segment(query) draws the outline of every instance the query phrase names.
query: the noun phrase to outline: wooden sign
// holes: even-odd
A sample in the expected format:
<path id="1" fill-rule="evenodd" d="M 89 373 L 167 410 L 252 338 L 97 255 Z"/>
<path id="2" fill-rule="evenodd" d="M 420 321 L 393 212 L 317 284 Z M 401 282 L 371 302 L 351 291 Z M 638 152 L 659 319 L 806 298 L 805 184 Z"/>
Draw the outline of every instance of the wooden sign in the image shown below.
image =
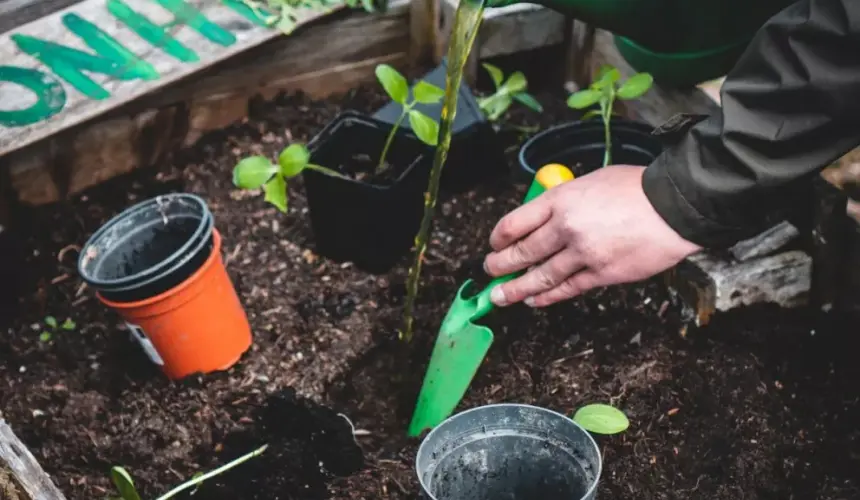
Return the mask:
<path id="1" fill-rule="evenodd" d="M 20 148 L 178 80 L 188 75 L 282 34 L 281 30 L 270 27 L 266 22 L 272 13 L 262 11 L 246 0 L 205 0 L 198 4 L 183 0 L 85 0 L 0 35 L 0 155 Z M 341 1 L 319 8 L 315 2 L 313 7 L 296 7 L 290 25 L 297 26 L 344 7 Z"/>

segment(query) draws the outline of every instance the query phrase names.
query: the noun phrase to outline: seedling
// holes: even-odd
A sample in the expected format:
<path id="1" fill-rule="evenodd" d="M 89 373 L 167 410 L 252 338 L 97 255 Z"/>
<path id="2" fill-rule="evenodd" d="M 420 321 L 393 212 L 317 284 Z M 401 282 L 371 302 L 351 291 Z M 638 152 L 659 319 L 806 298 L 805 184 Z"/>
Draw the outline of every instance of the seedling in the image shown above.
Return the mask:
<path id="1" fill-rule="evenodd" d="M 412 130 L 421 141 L 430 146 L 436 146 L 438 141 L 439 124 L 431 118 L 417 110 L 412 108 L 417 104 L 429 104 L 438 103 L 444 96 L 444 90 L 422 80 L 417 82 L 412 89 L 413 100 L 409 100 L 409 88 L 406 78 L 390 65 L 381 64 L 376 67 L 375 72 L 378 79 L 383 88 L 390 98 L 402 106 L 401 114 L 394 124 L 387 138 L 380 157 L 376 172 L 380 173 L 386 169 L 385 160 L 396 133 L 403 121 L 407 116 Z"/>
<path id="2" fill-rule="evenodd" d="M 538 113 L 543 111 L 541 104 L 527 92 L 528 83 L 524 74 L 519 71 L 514 72 L 505 80 L 503 72 L 497 67 L 487 63 L 481 64 L 488 73 L 493 81 L 496 91 L 492 95 L 482 98 L 478 102 L 480 108 L 491 122 L 498 120 L 510 107 L 515 100 Z"/>
<path id="3" fill-rule="evenodd" d="M 347 178 L 336 171 L 310 162 L 310 153 L 305 145 L 296 143 L 288 146 L 280 153 L 277 164 L 273 163 L 270 159 L 264 156 L 252 156 L 240 160 L 233 170 L 233 184 L 242 189 L 257 189 L 262 187 L 265 194 L 265 200 L 275 206 L 282 212 L 286 213 L 288 203 L 287 182 L 306 169 L 313 170 L 334 177 Z"/>
<path id="4" fill-rule="evenodd" d="M 68 318 L 61 324 L 59 324 L 56 318 L 52 316 L 46 316 L 43 321 L 46 328 L 40 333 L 39 339 L 43 342 L 49 342 L 52 338 L 54 333 L 58 332 L 60 330 L 71 331 L 75 329 L 76 325 L 74 321 Z"/>
<path id="5" fill-rule="evenodd" d="M 611 118 L 616 99 L 627 100 L 635 99 L 645 94 L 652 87 L 653 79 L 649 73 L 639 73 L 635 74 L 622 83 L 620 72 L 615 68 L 607 65 L 602 67 L 597 77 L 590 87 L 572 94 L 567 101 L 568 106 L 575 109 L 585 109 L 595 104 L 599 104 L 599 110 L 593 110 L 586 112 L 582 119 L 584 120 L 600 115 L 604 125 L 605 152 L 603 166 L 610 165 L 612 144 L 611 137 Z"/>
<path id="6" fill-rule="evenodd" d="M 578 424 L 586 430 L 592 433 L 608 435 L 615 434 L 625 431 L 629 426 L 629 421 L 625 414 L 620 410 L 609 405 L 603 404 L 590 404 L 579 409 L 572 418 Z"/>
<path id="7" fill-rule="evenodd" d="M 197 486 L 203 482 L 249 460 L 262 454 L 267 449 L 268 445 L 265 445 L 208 473 L 197 473 L 189 480 L 183 483 L 156 499 L 157 500 L 167 500 L 175 496 L 181 492 Z M 120 495 L 112 500 L 142 500 L 135 487 L 131 476 L 125 469 L 119 466 L 114 466 L 111 470 L 111 479 Z"/>

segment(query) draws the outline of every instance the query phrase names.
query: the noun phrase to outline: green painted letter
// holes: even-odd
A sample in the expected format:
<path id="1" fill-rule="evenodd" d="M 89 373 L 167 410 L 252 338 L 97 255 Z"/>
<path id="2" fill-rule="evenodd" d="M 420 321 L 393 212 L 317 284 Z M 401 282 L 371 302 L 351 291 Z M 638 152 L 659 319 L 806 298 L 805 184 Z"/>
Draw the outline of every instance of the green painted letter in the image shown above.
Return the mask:
<path id="1" fill-rule="evenodd" d="M 169 25 L 187 25 L 211 41 L 225 47 L 230 46 L 236 42 L 235 36 L 225 29 L 205 17 L 201 12 L 184 0 L 156 0 L 157 3 L 172 13 L 177 18 Z"/>
<path id="2" fill-rule="evenodd" d="M 273 14 L 262 5 L 250 4 L 240 0 L 222 0 L 223 3 L 230 8 L 250 21 L 258 26 L 269 27 L 265 20 Z"/>
<path id="3" fill-rule="evenodd" d="M 36 95 L 36 102 L 27 108 L 21 109 L 0 109 L 0 126 L 11 127 L 18 127 L 30 125 L 46 119 L 56 114 L 63 109 L 66 101 L 66 94 L 60 82 L 50 75 L 34 69 L 11 66 L 0 66 L 0 82 L 9 82 L 26 88 Z M 10 104 L 0 99 L 0 104 Z"/>
<path id="4" fill-rule="evenodd" d="M 55 74 L 92 99 L 104 99 L 109 97 L 110 93 L 83 72 L 87 71 L 104 74 L 120 80 L 132 80 L 137 79 L 154 80 L 160 77 L 153 66 L 138 57 L 96 26 L 73 13 L 63 15 L 63 24 L 97 53 L 95 55 L 52 42 L 21 34 L 10 35 L 20 50 L 38 59 L 52 70 Z"/>

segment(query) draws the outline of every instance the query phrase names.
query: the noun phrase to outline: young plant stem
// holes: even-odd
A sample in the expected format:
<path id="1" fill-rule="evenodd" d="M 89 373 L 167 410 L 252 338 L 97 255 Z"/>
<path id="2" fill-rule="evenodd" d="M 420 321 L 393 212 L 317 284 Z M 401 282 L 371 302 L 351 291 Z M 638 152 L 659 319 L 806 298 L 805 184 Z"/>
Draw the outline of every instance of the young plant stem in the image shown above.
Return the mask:
<path id="1" fill-rule="evenodd" d="M 611 161 L 611 151 L 612 147 L 611 130 L 611 118 L 614 101 L 614 94 L 612 94 L 609 99 L 605 109 L 602 110 L 604 127 L 605 150 L 603 166 L 604 167 L 608 166 Z"/>
<path id="2" fill-rule="evenodd" d="M 318 165 L 309 163 L 305 165 L 305 169 L 316 171 L 325 175 L 326 175 L 343 179 L 349 179 L 349 177 L 338 172 L 332 169 Z"/>
<path id="3" fill-rule="evenodd" d="M 405 118 L 409 113 L 410 106 L 403 106 L 403 111 L 393 126 L 387 138 L 380 157 L 376 172 L 378 174 L 385 170 L 385 162 L 387 155 L 397 131 Z"/>
<path id="4" fill-rule="evenodd" d="M 452 37 L 448 52 L 449 65 L 446 80 L 446 85 L 440 123 L 439 142 L 436 149 L 427 192 L 425 193 L 424 212 L 419 231 L 415 239 L 415 257 L 407 281 L 407 295 L 405 303 L 402 329 L 399 333 L 400 339 L 409 342 L 413 335 L 414 310 L 423 262 L 436 205 L 443 166 L 446 160 L 451 140 L 451 134 L 463 72 L 468 55 L 473 45 L 483 17 L 483 3 L 475 0 L 463 0 L 456 12 Z"/>
<path id="5" fill-rule="evenodd" d="M 192 479 L 176 487 L 165 494 L 155 500 L 167 500 L 173 497 L 183 491 L 199 484 L 211 478 L 262 454 L 267 449 L 268 445 L 263 446 L 220 467 L 214 470 Z"/>

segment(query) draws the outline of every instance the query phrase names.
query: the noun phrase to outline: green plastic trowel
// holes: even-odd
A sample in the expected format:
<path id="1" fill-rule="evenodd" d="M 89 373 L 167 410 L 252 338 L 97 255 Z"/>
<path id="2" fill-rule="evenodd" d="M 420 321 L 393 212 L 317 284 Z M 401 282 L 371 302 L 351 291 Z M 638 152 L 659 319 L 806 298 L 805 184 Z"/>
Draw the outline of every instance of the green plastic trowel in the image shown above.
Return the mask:
<path id="1" fill-rule="evenodd" d="M 465 296 L 472 281 L 468 281 L 461 286 L 442 323 L 407 434 L 412 437 L 420 435 L 423 431 L 434 427 L 450 416 L 464 395 L 493 341 L 493 332 L 487 327 L 475 323 L 495 307 L 490 300 L 490 292 L 497 285 L 512 280 L 523 273 L 518 272 L 495 279 L 481 291 L 472 296 Z M 527 203 L 554 186 L 573 179 L 573 174 L 568 168 L 556 163 L 541 168 L 535 176 L 523 202 Z"/>

